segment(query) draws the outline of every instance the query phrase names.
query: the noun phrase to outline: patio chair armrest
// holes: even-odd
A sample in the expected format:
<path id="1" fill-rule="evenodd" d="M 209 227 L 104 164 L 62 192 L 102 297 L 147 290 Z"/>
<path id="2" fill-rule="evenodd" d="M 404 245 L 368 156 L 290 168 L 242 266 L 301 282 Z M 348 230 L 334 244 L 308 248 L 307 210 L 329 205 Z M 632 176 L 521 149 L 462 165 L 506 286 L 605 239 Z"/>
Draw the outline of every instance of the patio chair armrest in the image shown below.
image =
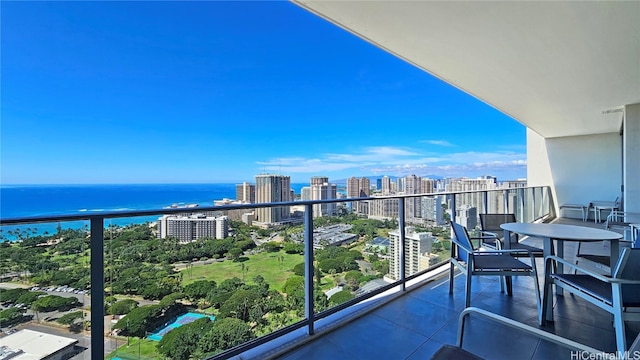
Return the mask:
<path id="1" fill-rule="evenodd" d="M 474 251 L 474 255 L 495 254 L 522 254 L 522 255 L 526 254 L 532 256 L 533 256 L 533 254 L 530 250 L 526 249 L 503 249 L 499 250 L 492 250 L 478 251 Z"/>
<path id="2" fill-rule="evenodd" d="M 503 326 L 521 331 L 534 336 L 535 337 L 575 350 L 597 355 L 603 353 L 603 351 L 593 348 L 566 338 L 561 337 L 555 334 L 516 321 L 475 307 L 467 307 L 460 313 L 457 338 L 457 346 L 462 347 L 464 332 L 464 319 L 471 314 L 478 315 Z"/>
<path id="3" fill-rule="evenodd" d="M 489 237 L 490 238 L 496 238 L 497 240 L 498 236 L 497 233 L 492 232 L 488 231 L 480 230 L 480 232 L 483 236 L 485 235 Z"/>
<path id="4" fill-rule="evenodd" d="M 570 268 L 575 269 L 583 273 L 591 276 L 595 278 L 604 282 L 611 283 L 614 279 L 610 277 L 607 277 L 589 270 L 576 265 L 561 258 L 553 255 L 545 256 L 545 262 L 546 266 L 545 269 L 550 269 L 550 263 L 553 261 L 558 263 L 562 263 L 564 266 L 568 266 Z M 621 280 L 620 278 L 616 280 Z"/>
<path id="5" fill-rule="evenodd" d="M 480 236 L 476 237 L 470 237 L 471 240 L 476 239 L 476 240 L 481 239 L 481 240 L 488 239 L 498 239 L 494 236 Z"/>
<path id="6" fill-rule="evenodd" d="M 614 283 L 623 284 L 636 285 L 640 285 L 640 280 L 623 279 L 619 278 L 609 278 L 611 279 L 607 282 Z"/>

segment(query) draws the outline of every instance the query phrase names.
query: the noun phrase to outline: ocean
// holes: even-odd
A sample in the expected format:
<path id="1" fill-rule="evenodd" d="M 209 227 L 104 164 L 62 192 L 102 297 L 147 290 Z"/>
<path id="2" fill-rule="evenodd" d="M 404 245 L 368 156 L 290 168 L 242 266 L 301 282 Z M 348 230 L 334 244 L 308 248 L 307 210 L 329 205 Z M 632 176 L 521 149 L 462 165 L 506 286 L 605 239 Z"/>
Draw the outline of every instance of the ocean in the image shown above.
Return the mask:
<path id="1" fill-rule="evenodd" d="M 216 184 L 138 184 L 66 185 L 0 185 L 0 218 L 5 219 L 22 217 L 64 215 L 94 213 L 117 211 L 161 209 L 175 204 L 179 205 L 194 204 L 201 206 L 214 206 L 213 201 L 225 198 L 235 199 L 235 183 L 218 183 Z M 156 221 L 158 216 L 105 220 L 105 224 L 123 225 Z M 36 224 L 29 227 L 37 229 L 37 233 L 41 234 L 45 232 L 53 233 L 58 225 L 59 224 Z M 61 223 L 62 228 L 82 228 L 87 222 Z M 295 194 L 300 194 L 300 189 L 309 184 L 291 184 Z M 15 231 L 17 227 L 13 226 L 2 226 L 3 233 L 6 237 L 9 230 Z"/>

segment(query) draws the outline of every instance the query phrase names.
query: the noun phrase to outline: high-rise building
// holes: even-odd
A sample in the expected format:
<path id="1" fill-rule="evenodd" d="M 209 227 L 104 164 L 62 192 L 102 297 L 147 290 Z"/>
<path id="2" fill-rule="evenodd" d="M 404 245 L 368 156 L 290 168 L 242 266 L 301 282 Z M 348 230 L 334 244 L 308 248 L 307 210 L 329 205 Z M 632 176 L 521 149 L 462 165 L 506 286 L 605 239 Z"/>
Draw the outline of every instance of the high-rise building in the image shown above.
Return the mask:
<path id="1" fill-rule="evenodd" d="M 256 203 L 267 203 L 292 201 L 290 176 L 267 174 L 256 175 Z M 290 217 L 290 206 L 281 206 L 279 207 L 271 207 L 257 208 L 255 212 L 257 222 L 266 223 L 277 223 Z"/>
<path id="2" fill-rule="evenodd" d="M 255 203 L 255 185 L 247 182 L 243 182 L 242 184 L 236 184 L 236 200 L 245 203 Z"/>
<path id="3" fill-rule="evenodd" d="M 455 221 L 460 224 L 464 226 L 469 230 L 476 228 L 478 221 L 478 215 L 477 208 L 466 204 L 460 206 L 456 211 Z"/>
<path id="4" fill-rule="evenodd" d="M 334 184 L 329 184 L 329 180 L 328 177 L 312 177 L 310 189 L 311 195 L 311 200 L 320 200 L 337 199 L 337 186 Z M 327 204 L 313 204 L 313 217 L 331 216 L 335 216 L 336 212 L 336 203 L 331 203 Z"/>
<path id="5" fill-rule="evenodd" d="M 421 218 L 421 197 L 414 197 L 412 198 L 406 198 L 405 202 L 406 212 L 405 218 L 412 219 Z M 422 194 L 421 185 L 421 177 L 414 175 L 409 175 L 404 178 L 404 191 L 406 195 L 417 194 Z"/>
<path id="6" fill-rule="evenodd" d="M 376 188 L 377 190 L 381 190 L 382 188 L 382 178 L 378 178 L 377 180 L 376 178 Z"/>
<path id="7" fill-rule="evenodd" d="M 387 195 L 392 194 L 392 185 L 391 180 L 388 176 L 384 175 L 382 179 L 382 195 Z"/>
<path id="8" fill-rule="evenodd" d="M 422 215 L 423 219 L 427 221 L 431 225 L 444 225 L 443 211 L 442 204 L 442 196 L 431 196 L 427 197 L 422 197 L 421 203 L 422 211 Z"/>
<path id="9" fill-rule="evenodd" d="M 301 188 L 301 199 L 302 201 L 306 201 L 311 200 L 311 188 L 310 186 L 306 186 Z"/>
<path id="10" fill-rule="evenodd" d="M 206 237 L 210 237 L 218 239 L 225 239 L 228 235 L 228 219 L 226 216 L 216 217 L 207 216 L 204 214 L 193 214 L 189 215 L 165 215 L 159 218 L 159 227 L 158 238 L 164 238 L 171 236 L 178 238 L 181 243 L 186 243 L 194 241 L 199 238 Z"/>
<path id="11" fill-rule="evenodd" d="M 366 206 L 362 205 L 361 208 L 367 210 L 366 214 L 372 219 L 378 219 L 382 220 L 387 219 L 398 219 L 399 213 L 399 203 L 398 199 L 381 199 L 377 200 L 369 200 L 365 202 Z"/>
<path id="12" fill-rule="evenodd" d="M 426 178 L 422 178 L 421 181 L 421 189 L 422 193 L 431 193 L 436 192 L 436 182 L 432 179 Z"/>
<path id="13" fill-rule="evenodd" d="M 429 267 L 430 255 L 434 238 L 431 232 L 424 232 L 418 233 L 411 227 L 405 227 L 404 249 L 405 253 L 405 276 L 409 276 L 419 272 L 425 270 Z M 401 245 L 400 232 L 396 230 L 389 232 L 390 245 L 389 248 L 390 259 L 389 257 L 389 276 L 394 280 L 400 280 L 400 249 Z"/>
<path id="14" fill-rule="evenodd" d="M 352 177 L 347 180 L 347 197 L 351 198 L 360 197 L 366 197 L 370 196 L 370 180 L 365 177 L 360 178 Z M 354 212 L 361 213 L 367 213 L 363 208 L 364 204 L 363 202 L 356 202 L 352 204 L 352 208 Z"/>
<path id="15" fill-rule="evenodd" d="M 395 184 L 396 182 L 395 188 L 395 192 L 404 192 L 405 190 L 405 178 L 397 178 Z"/>
<path id="16" fill-rule="evenodd" d="M 220 216 L 215 218 L 215 233 L 216 239 L 224 239 L 228 237 L 229 220 L 227 216 Z"/>
<path id="17" fill-rule="evenodd" d="M 352 178 L 347 179 L 347 196 L 348 198 L 352 198 L 359 197 L 360 191 L 360 183 L 359 179 L 355 177 L 350 177 Z"/>
<path id="18" fill-rule="evenodd" d="M 461 194 L 456 197 L 457 208 L 463 205 L 468 205 L 476 208 L 484 212 L 484 194 L 480 191 L 493 190 L 498 189 L 498 185 L 495 177 L 481 177 L 474 179 L 466 178 L 452 179 L 446 186 L 445 191 L 456 192 L 475 191 L 472 193 Z M 487 198 L 489 209 L 493 209 L 498 201 L 494 196 L 490 196 Z M 491 192 L 492 195 L 497 195 L 497 192 Z"/>

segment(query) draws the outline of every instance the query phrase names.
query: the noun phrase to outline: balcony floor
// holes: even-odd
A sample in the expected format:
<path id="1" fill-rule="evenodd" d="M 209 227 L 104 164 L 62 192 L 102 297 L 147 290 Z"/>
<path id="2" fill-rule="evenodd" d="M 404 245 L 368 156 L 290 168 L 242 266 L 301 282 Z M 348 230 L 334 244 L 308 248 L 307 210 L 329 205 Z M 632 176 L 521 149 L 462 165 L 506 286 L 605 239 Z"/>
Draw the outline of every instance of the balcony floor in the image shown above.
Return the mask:
<path id="1" fill-rule="evenodd" d="M 449 295 L 448 276 L 421 286 L 374 310 L 279 357 L 283 359 L 428 359 L 444 344 L 455 344 L 460 313 L 464 307 L 464 277 L 458 274 L 454 281 L 454 294 Z M 474 277 L 472 288 L 472 305 L 607 352 L 615 352 L 615 340 L 611 317 L 608 313 L 572 295 L 557 296 L 554 302 L 554 322 L 542 327 L 538 325 L 533 280 L 528 277 L 514 277 L 514 292 L 512 297 L 502 293 L 496 277 Z M 477 318 L 470 317 L 467 323 L 463 348 L 485 358 L 494 359 L 532 359 L 571 358 L 570 350 Z M 640 322 L 627 322 L 627 340 L 630 345 L 640 330 Z M 578 221 L 560 219 L 555 222 L 603 228 L 601 224 L 585 223 Z M 568 242 L 565 252 L 568 258 L 573 257 L 575 245 Z M 537 263 L 542 287 L 543 261 L 538 258 Z M 529 244 L 536 244 L 536 239 L 528 239 Z"/>

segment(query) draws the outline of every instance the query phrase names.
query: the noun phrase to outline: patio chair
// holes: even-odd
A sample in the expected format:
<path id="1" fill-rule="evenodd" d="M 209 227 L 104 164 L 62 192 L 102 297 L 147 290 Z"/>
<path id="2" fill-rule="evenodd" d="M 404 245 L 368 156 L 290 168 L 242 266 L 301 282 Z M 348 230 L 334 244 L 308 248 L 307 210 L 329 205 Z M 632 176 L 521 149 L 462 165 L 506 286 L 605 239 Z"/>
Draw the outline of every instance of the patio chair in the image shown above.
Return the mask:
<path id="1" fill-rule="evenodd" d="M 589 302 L 613 315 L 613 324 L 615 329 L 616 347 L 618 352 L 626 351 L 625 326 L 625 320 L 640 321 L 640 249 L 630 248 L 624 248 L 620 257 L 614 268 L 613 276 L 605 276 L 577 266 L 565 260 L 555 256 L 548 256 L 545 260 L 545 277 L 542 313 L 540 321 L 542 326 L 553 318 L 553 309 L 548 307 L 547 300 L 552 294 L 552 285 L 563 289 Z M 558 263 L 562 263 L 569 268 L 577 268 L 579 274 L 561 274 L 553 271 Z"/>
<path id="2" fill-rule="evenodd" d="M 625 242 L 621 242 L 621 247 L 635 247 L 639 244 L 633 244 L 634 239 L 631 233 L 630 236 L 626 234 L 632 232 L 631 224 L 640 223 L 640 214 L 636 213 L 616 210 L 612 210 L 605 220 L 605 229 L 617 230 L 625 232 Z M 579 242 L 576 248 L 575 260 L 575 264 L 580 265 L 581 260 L 589 260 L 583 263 L 591 266 L 590 262 L 595 264 L 596 268 L 601 269 L 604 274 L 610 274 L 611 272 L 610 268 L 611 266 L 608 246 L 610 246 L 609 241 L 603 241 L 603 249 L 602 253 L 595 254 L 593 253 L 585 253 L 581 252 L 583 243 Z"/>
<path id="3" fill-rule="evenodd" d="M 607 274 L 611 274 L 611 269 L 610 245 L 609 241 L 603 241 L 601 242 L 591 243 L 587 244 L 582 242 L 577 242 L 576 251 L 574 257 L 574 264 L 589 269 L 595 269 L 596 272 L 607 275 Z M 591 248 L 586 250 L 588 252 L 584 252 L 583 246 L 591 246 Z M 576 269 L 573 273 L 577 273 Z M 596 246 L 602 249 L 595 248 Z"/>
<path id="4" fill-rule="evenodd" d="M 495 249 L 505 248 L 504 243 L 504 232 L 500 227 L 501 224 L 508 223 L 515 223 L 516 219 L 514 214 L 480 214 L 481 233 L 483 245 Z M 543 249 L 525 244 L 519 242 L 519 235 L 512 232 L 509 244 L 509 249 L 528 250 L 536 257 L 543 257 Z"/>
<path id="5" fill-rule="evenodd" d="M 479 317 L 488 322 L 499 326 L 503 326 L 515 330 L 515 332 L 533 336 L 541 340 L 557 344 L 570 350 L 587 358 L 591 358 L 590 355 L 596 356 L 604 354 L 602 351 L 590 347 L 545 331 L 490 312 L 485 310 L 473 307 L 468 307 L 462 311 L 459 317 L 457 337 L 456 345 L 444 345 L 429 359 L 434 360 L 446 360 L 450 359 L 463 360 L 476 360 L 482 358 L 462 348 L 465 334 L 465 319 L 470 316 Z M 630 355 L 634 351 L 640 348 L 639 335 L 630 350 Z"/>
<path id="6" fill-rule="evenodd" d="M 451 224 L 454 234 L 451 249 L 449 293 L 453 294 L 454 271 L 456 266 L 465 276 L 466 283 L 465 292 L 465 307 L 470 306 L 471 294 L 471 283 L 473 275 L 486 276 L 496 276 L 505 277 L 507 288 L 507 294 L 512 296 L 512 289 L 511 276 L 529 276 L 533 277 L 535 286 L 538 309 L 541 309 L 540 298 L 540 293 L 536 270 L 535 260 L 530 251 L 521 249 L 501 250 L 474 250 L 472 245 L 466 227 L 452 221 Z M 514 254 L 521 255 L 528 254 L 531 260 L 531 265 L 525 263 L 515 258 Z"/>
<path id="7" fill-rule="evenodd" d="M 594 200 L 589 203 L 589 209 L 593 210 L 594 214 L 594 222 L 598 223 L 601 221 L 602 211 L 605 210 L 609 210 L 610 213 L 615 210 L 619 210 L 620 206 L 620 199 L 618 196 L 613 202 L 609 201 L 604 201 Z"/>

